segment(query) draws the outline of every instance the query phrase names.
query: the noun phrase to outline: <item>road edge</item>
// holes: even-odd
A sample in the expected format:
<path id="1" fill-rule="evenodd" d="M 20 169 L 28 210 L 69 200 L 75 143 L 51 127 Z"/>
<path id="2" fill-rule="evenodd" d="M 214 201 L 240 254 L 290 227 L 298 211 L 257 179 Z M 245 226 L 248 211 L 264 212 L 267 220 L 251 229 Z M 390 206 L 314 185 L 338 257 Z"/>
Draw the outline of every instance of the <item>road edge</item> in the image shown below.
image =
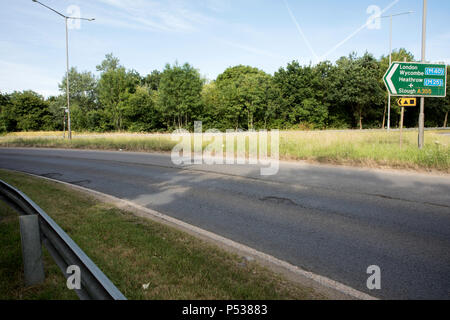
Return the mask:
<path id="1" fill-rule="evenodd" d="M 328 162 L 311 159 L 280 159 L 279 164 L 283 163 L 289 165 L 309 166 L 342 169 L 365 171 L 369 171 L 383 173 L 387 172 L 400 175 L 414 175 L 418 174 L 433 177 L 450 177 L 450 172 L 433 169 L 400 167 L 385 165 L 375 165 L 373 166 L 356 163 L 337 162 L 331 161 Z M 149 154 L 170 156 L 170 151 L 145 151 L 129 150 L 107 149 L 93 149 L 75 148 L 43 147 L 38 146 L 36 147 L 18 147 L 12 146 L 12 147 L 0 145 L 0 149 L 36 150 L 74 151 L 89 152 L 105 152 L 124 153 Z"/>
<path id="2" fill-rule="evenodd" d="M 302 269 L 285 261 L 232 240 L 166 215 L 154 210 L 139 205 L 127 200 L 122 199 L 91 189 L 50 178 L 30 173 L 7 169 L 10 171 L 21 173 L 53 182 L 58 183 L 92 196 L 103 202 L 106 202 L 126 211 L 128 211 L 139 217 L 144 218 L 170 226 L 178 230 L 185 232 L 198 238 L 214 244 L 227 251 L 246 257 L 250 257 L 276 273 L 280 273 L 290 280 L 306 286 L 310 286 L 318 292 L 332 299 L 339 299 L 346 300 L 350 299 L 365 300 L 379 300 L 377 298 L 331 279 Z"/>

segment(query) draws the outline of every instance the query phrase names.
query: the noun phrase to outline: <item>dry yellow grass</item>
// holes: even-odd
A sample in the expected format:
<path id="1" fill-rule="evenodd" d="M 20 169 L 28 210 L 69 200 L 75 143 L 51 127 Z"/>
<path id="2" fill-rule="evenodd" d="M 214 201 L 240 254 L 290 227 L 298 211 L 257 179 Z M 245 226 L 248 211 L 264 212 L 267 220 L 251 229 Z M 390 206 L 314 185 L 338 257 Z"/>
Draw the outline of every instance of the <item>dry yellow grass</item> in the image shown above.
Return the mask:
<path id="1" fill-rule="evenodd" d="M 420 170 L 437 170 L 443 172 L 450 172 L 450 136 L 438 131 L 426 131 L 426 147 L 422 150 L 417 149 L 417 132 L 413 130 L 405 131 L 403 135 L 403 145 L 400 149 L 398 131 L 384 132 L 379 130 L 357 131 L 345 130 L 347 131 L 285 131 L 280 133 L 280 158 L 287 160 L 305 160 L 317 162 L 363 166 L 398 168 Z M 70 141 L 62 139 L 62 132 L 28 132 L 24 133 L 12 133 L 0 138 L 0 146 L 7 147 L 41 147 L 136 151 L 148 152 L 155 151 L 164 152 L 171 151 L 177 142 L 172 140 L 170 134 L 96 133 L 74 133 L 74 139 Z"/>

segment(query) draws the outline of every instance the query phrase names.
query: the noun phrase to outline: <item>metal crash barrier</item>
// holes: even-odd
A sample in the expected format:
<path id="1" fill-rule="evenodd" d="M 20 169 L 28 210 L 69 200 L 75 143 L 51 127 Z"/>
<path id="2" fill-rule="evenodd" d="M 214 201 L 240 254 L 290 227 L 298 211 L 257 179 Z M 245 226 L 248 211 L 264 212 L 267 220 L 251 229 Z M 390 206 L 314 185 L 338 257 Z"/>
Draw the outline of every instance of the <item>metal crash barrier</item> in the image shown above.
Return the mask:
<path id="1" fill-rule="evenodd" d="M 20 223 L 25 279 L 26 284 L 30 285 L 42 282 L 44 277 L 42 258 L 42 243 L 46 247 L 51 256 L 62 271 L 65 277 L 69 278 L 67 271 L 69 267 L 74 266 L 78 267 L 80 272 L 80 287 L 73 289 L 77 294 L 81 300 L 126 300 L 126 298 L 94 263 L 66 233 L 56 224 L 54 220 L 29 198 L 19 190 L 0 180 L 0 199 L 3 200 L 20 214 Z"/>

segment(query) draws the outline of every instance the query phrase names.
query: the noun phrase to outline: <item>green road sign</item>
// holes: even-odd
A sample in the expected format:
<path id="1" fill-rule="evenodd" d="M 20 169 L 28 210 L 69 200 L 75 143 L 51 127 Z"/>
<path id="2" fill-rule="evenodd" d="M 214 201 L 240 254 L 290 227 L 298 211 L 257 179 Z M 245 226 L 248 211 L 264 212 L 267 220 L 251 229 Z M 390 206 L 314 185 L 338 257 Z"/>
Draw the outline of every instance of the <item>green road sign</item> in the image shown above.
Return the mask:
<path id="1" fill-rule="evenodd" d="M 446 97 L 446 88 L 447 66 L 439 64 L 418 63 L 412 62 L 393 62 L 384 77 L 384 82 L 388 90 L 392 96 L 419 97 Z"/>

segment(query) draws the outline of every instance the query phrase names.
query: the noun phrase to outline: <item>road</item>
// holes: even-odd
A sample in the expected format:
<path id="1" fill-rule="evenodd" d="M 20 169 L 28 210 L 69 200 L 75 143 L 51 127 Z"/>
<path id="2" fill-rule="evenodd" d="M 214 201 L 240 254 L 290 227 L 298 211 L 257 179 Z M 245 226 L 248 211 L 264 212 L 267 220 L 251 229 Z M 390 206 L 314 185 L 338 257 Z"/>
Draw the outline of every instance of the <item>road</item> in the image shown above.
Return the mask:
<path id="1" fill-rule="evenodd" d="M 0 149 L 0 167 L 32 173 L 79 185 L 134 202 L 254 248 L 307 270 L 327 277 L 379 298 L 388 299 L 450 299 L 450 179 L 448 175 L 432 175 L 281 162 L 279 174 L 262 178 L 258 167 L 251 166 L 209 166 L 203 165 L 179 167 L 172 164 L 169 155 L 136 153 L 38 149 Z M 381 267 L 382 290 L 371 291 L 366 288 L 367 268 L 370 264 Z"/>

